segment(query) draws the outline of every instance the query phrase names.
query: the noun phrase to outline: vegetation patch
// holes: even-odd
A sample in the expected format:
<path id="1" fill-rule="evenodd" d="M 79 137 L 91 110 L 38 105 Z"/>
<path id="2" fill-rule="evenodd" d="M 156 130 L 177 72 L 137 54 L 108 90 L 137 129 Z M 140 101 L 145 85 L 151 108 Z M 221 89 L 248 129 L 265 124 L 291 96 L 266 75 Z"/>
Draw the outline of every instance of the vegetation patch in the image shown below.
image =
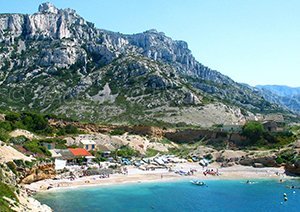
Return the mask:
<path id="1" fill-rule="evenodd" d="M 24 144 L 24 148 L 29 151 L 33 153 L 38 154 L 42 156 L 51 156 L 51 154 L 47 149 L 46 147 L 40 145 L 40 142 L 37 140 L 31 140 L 33 141 L 29 141 Z"/>
<path id="2" fill-rule="evenodd" d="M 8 212 L 13 211 L 10 208 L 8 202 L 3 198 L 5 197 L 9 198 L 18 202 L 18 199 L 15 194 L 13 189 L 9 186 L 8 185 L 3 183 L 4 182 L 0 182 L 0 211 L 3 212 Z"/>

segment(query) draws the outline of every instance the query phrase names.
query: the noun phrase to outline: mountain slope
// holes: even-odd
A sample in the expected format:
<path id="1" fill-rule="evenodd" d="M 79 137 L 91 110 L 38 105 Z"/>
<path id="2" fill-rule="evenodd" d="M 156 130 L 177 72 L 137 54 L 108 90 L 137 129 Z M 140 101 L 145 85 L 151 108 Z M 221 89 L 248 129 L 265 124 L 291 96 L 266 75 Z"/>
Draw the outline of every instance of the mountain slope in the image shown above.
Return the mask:
<path id="1" fill-rule="evenodd" d="M 132 35 L 126 35 L 95 28 L 93 24 L 84 20 L 73 9 L 58 9 L 50 3 L 45 3 L 39 6 L 39 12 L 31 15 L 15 14 L 0 14 L 0 93 L 1 107 L 22 110 L 36 110 L 48 113 L 61 114 L 78 119 L 90 121 L 122 122 L 131 123 L 165 121 L 175 123 L 184 122 L 189 124 L 204 125 L 210 125 L 220 123 L 238 123 L 253 114 L 246 111 L 257 113 L 269 113 L 283 109 L 265 100 L 259 93 L 248 87 L 237 83 L 218 72 L 210 69 L 195 60 L 186 42 L 173 40 L 162 33 L 152 30 Z"/>
<path id="2" fill-rule="evenodd" d="M 300 113 L 300 88 L 294 88 L 286 86 L 274 85 L 260 85 L 256 86 L 261 92 L 265 99 L 276 104 L 282 105 L 284 107 L 288 109 L 297 113 Z"/>

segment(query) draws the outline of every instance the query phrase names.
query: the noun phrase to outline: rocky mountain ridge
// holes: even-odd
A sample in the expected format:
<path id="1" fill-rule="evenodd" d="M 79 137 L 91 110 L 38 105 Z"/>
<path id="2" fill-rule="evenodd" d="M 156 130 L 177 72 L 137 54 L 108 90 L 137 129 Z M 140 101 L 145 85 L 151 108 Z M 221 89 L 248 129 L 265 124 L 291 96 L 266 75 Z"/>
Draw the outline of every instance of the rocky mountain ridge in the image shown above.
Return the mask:
<path id="1" fill-rule="evenodd" d="M 157 122 L 186 123 L 196 125 L 227 123 L 229 124 L 242 122 L 258 113 L 266 113 L 282 111 L 280 107 L 265 100 L 260 93 L 241 84 L 235 82 L 228 77 L 201 64 L 194 58 L 185 41 L 174 41 L 163 33 L 152 30 L 137 34 L 129 35 L 98 29 L 91 23 L 86 21 L 71 9 L 58 9 L 50 3 L 44 3 L 39 6 L 39 11 L 31 15 L 15 14 L 0 14 L 0 92 L 1 107 L 19 110 L 37 110 L 42 112 L 60 114 L 82 120 L 113 123 L 120 122 Z M 213 114 L 223 117 L 219 107 L 223 108 L 226 116 L 214 122 Z M 202 114 L 206 107 L 208 113 L 212 115 L 202 119 Z M 190 122 L 190 117 L 200 112 L 200 117 Z"/>
<path id="2" fill-rule="evenodd" d="M 289 110 L 299 114 L 300 112 L 300 88 L 295 88 L 287 86 L 273 85 L 258 85 L 260 86 L 256 86 L 256 87 L 261 93 L 264 97 L 267 100 L 273 103 L 281 105 Z"/>

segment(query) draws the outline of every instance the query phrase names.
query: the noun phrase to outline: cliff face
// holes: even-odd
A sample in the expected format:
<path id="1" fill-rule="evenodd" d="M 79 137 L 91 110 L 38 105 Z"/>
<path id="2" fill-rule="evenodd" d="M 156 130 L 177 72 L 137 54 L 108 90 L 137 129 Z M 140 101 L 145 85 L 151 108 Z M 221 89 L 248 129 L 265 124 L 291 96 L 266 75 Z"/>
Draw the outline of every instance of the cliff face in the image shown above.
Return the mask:
<path id="1" fill-rule="evenodd" d="M 29 197 L 27 193 L 20 183 L 20 177 L 23 173 L 18 171 L 16 172 L 14 168 L 15 164 L 11 162 L 9 166 L 8 163 L 3 163 L 2 164 L 0 160 L 0 179 L 2 186 L 6 185 L 9 190 L 14 194 L 15 198 L 4 196 L 1 195 L 0 200 L 0 211 L 33 211 L 50 212 L 53 210 L 46 205 L 42 204 L 36 200 L 31 197 Z M 48 177 L 54 167 L 50 166 L 46 167 L 39 167 L 42 169 L 36 173 L 44 172 L 44 174 L 47 169 L 47 173 Z M 43 179 L 48 179 L 46 178 L 40 178 Z"/>
<path id="2" fill-rule="evenodd" d="M 163 33 L 153 30 L 131 35 L 126 35 L 95 28 L 93 24 L 86 21 L 71 9 L 58 9 L 50 3 L 45 3 L 39 6 L 39 12 L 30 15 L 16 14 L 0 14 L 0 98 L 2 107 L 9 107 L 17 109 L 32 109 L 50 113 L 63 114 L 70 117 L 92 121 L 107 120 L 108 122 L 138 120 L 154 122 L 166 121 L 177 122 L 186 122 L 191 114 L 198 113 L 203 105 L 211 104 L 215 109 L 210 111 L 218 110 L 212 102 L 216 102 L 228 106 L 227 114 L 232 114 L 236 118 L 231 122 L 237 122 L 242 118 L 233 114 L 241 114 L 239 107 L 245 108 L 244 116 L 250 116 L 247 110 L 254 112 L 269 112 L 280 109 L 277 105 L 272 105 L 251 89 L 235 82 L 228 77 L 208 68 L 196 61 L 188 47 L 187 43 L 183 41 L 174 41 Z M 199 117 L 193 124 L 201 122 Z M 200 108 L 194 111 L 195 106 Z"/>
<path id="3" fill-rule="evenodd" d="M 36 167 L 31 168 L 30 170 L 26 170 L 24 174 L 24 178 L 22 178 L 20 182 L 24 184 L 29 184 L 38 181 L 47 179 L 51 179 L 55 177 L 56 175 L 55 167 L 54 164 L 46 164 L 44 165 L 40 165 Z"/>
<path id="4" fill-rule="evenodd" d="M 300 176 L 300 161 L 296 162 L 298 163 L 293 164 L 289 164 L 285 166 L 285 170 L 290 174 Z"/>

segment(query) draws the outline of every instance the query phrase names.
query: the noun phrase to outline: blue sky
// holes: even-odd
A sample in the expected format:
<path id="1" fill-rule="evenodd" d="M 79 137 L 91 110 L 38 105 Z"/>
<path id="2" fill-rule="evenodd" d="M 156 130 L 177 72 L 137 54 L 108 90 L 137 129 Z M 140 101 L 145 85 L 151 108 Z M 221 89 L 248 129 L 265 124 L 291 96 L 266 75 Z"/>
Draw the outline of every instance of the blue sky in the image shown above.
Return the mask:
<path id="1" fill-rule="evenodd" d="M 154 28 L 175 39 L 187 41 L 191 50 L 198 61 L 207 66 L 229 76 L 239 82 L 244 82 L 252 85 L 263 84 L 282 84 L 292 86 L 300 86 L 300 0 L 294 0 L 84 0 L 49 0 L 59 8 L 65 8 L 69 7 L 74 9 L 87 20 L 94 23 L 97 27 L 123 33 L 135 33 Z M 34 0 L 0 0 L 0 13 L 35 13 L 39 4 L 46 1 Z"/>

